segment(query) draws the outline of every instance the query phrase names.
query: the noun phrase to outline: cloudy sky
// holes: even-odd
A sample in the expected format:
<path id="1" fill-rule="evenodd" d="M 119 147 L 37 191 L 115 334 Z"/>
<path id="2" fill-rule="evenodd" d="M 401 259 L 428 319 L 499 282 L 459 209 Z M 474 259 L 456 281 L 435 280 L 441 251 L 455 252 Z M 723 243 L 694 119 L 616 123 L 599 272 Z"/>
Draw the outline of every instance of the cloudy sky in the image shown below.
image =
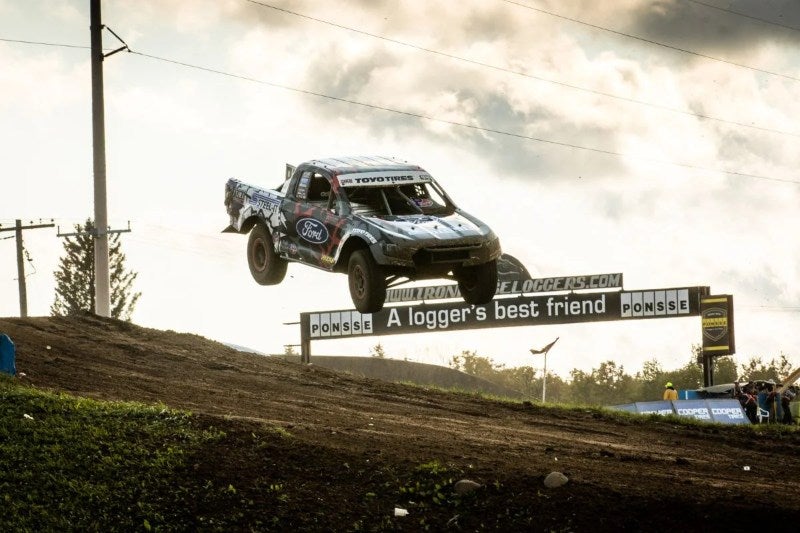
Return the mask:
<path id="1" fill-rule="evenodd" d="M 220 233 L 228 221 L 223 204 L 223 185 L 230 176 L 270 188 L 280 183 L 285 164 L 338 155 L 376 154 L 396 156 L 420 164 L 436 177 L 461 207 L 485 220 L 500 237 L 504 250 L 520 259 L 534 277 L 622 272 L 627 290 L 704 285 L 735 298 L 737 361 L 787 354 L 796 367 L 800 359 L 800 5 L 790 0 L 644 0 L 564 1 L 280 0 L 103 0 L 103 20 L 132 50 L 111 56 L 104 62 L 109 222 L 113 228 L 133 227 L 122 239 L 129 267 L 139 273 L 137 287 L 143 294 L 132 320 L 144 326 L 190 332 L 268 352 L 283 352 L 283 345 L 299 341 L 298 313 L 351 307 L 346 277 L 291 264 L 285 281 L 276 287 L 259 287 L 248 274 L 244 237 Z M 0 225 L 54 219 L 64 232 L 93 214 L 89 0 L 0 0 Z M 317 342 L 315 354 L 363 354 L 379 341 L 390 357 L 443 364 L 465 349 L 507 365 L 542 364 L 527 353 L 559 336 L 547 365 L 566 378 L 571 368 L 590 369 L 611 358 L 633 373 L 654 357 L 669 369 L 685 364 L 701 335 L 698 317 L 644 321 L 514 328 Z M 54 296 L 53 273 L 64 247 L 54 228 L 25 231 L 29 314 L 47 316 Z M 15 249 L 12 231 L 0 233 L 0 317 L 19 314 Z M 120 43 L 106 31 L 104 46 L 115 49 Z"/>

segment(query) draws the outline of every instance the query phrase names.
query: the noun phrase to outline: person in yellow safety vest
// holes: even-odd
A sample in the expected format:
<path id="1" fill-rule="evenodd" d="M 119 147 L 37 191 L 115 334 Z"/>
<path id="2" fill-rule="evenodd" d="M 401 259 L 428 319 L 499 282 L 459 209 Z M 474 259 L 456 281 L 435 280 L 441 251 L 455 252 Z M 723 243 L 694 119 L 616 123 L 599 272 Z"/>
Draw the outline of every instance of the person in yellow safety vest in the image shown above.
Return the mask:
<path id="1" fill-rule="evenodd" d="M 663 400 L 678 400 L 678 394 L 671 382 L 666 382 L 665 388 L 663 396 Z"/>

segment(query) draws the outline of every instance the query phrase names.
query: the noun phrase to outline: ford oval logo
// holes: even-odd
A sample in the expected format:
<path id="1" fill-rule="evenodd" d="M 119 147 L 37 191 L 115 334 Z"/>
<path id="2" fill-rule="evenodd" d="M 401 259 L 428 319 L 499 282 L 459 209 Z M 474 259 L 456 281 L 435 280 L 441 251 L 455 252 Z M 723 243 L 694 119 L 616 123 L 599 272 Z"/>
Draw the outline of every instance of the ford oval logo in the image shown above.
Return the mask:
<path id="1" fill-rule="evenodd" d="M 311 218 L 302 218 L 296 222 L 296 229 L 299 236 L 305 240 L 312 243 L 319 244 L 326 242 L 328 240 L 329 236 L 327 228 L 320 222 Z"/>

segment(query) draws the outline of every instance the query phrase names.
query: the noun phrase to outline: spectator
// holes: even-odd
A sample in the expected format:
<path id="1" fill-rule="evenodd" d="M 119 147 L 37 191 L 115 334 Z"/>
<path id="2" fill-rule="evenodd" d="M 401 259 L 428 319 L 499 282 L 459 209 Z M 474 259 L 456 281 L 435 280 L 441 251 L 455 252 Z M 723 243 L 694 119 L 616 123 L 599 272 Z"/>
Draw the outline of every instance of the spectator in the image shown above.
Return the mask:
<path id="1" fill-rule="evenodd" d="M 757 423 L 757 400 L 755 394 L 755 388 L 752 382 L 750 382 L 739 390 L 738 396 L 736 396 L 743 408 L 747 417 L 753 424 Z"/>
<path id="2" fill-rule="evenodd" d="M 773 423 L 777 422 L 778 418 L 779 398 L 780 394 L 776 389 L 774 383 L 768 382 L 766 386 L 766 407 L 769 412 L 769 422 Z"/>
<path id="3" fill-rule="evenodd" d="M 783 415 L 782 422 L 786 424 L 792 424 L 793 420 L 790 409 L 790 402 L 795 398 L 796 394 L 796 386 L 790 386 L 785 389 L 781 396 L 781 406 L 783 411 Z"/>
<path id="4" fill-rule="evenodd" d="M 663 400 L 678 400 L 678 394 L 676 390 L 671 382 L 666 382 L 665 388 L 663 396 Z"/>

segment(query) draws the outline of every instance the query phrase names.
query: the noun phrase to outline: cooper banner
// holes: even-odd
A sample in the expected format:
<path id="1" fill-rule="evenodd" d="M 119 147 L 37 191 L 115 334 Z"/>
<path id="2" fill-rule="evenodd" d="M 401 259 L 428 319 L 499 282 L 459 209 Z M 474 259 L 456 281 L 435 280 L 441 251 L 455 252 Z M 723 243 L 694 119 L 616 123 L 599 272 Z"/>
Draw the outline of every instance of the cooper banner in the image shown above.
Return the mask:
<path id="1" fill-rule="evenodd" d="M 449 331 L 493 327 L 501 327 L 657 318 L 698 316 L 700 312 L 700 299 L 709 293 L 709 287 L 686 287 L 681 288 L 585 293 L 573 293 L 561 295 L 522 296 L 515 298 L 501 298 L 484 305 L 471 305 L 461 302 L 386 307 L 377 313 L 363 314 L 350 310 L 307 313 L 301 313 L 301 331 L 305 339 L 335 338 L 353 336 L 402 334 L 417 332 Z"/>
<path id="2" fill-rule="evenodd" d="M 702 298 L 700 302 L 702 331 L 702 350 L 705 355 L 729 355 L 735 353 L 734 325 L 733 316 L 733 295 L 710 295 Z"/>

